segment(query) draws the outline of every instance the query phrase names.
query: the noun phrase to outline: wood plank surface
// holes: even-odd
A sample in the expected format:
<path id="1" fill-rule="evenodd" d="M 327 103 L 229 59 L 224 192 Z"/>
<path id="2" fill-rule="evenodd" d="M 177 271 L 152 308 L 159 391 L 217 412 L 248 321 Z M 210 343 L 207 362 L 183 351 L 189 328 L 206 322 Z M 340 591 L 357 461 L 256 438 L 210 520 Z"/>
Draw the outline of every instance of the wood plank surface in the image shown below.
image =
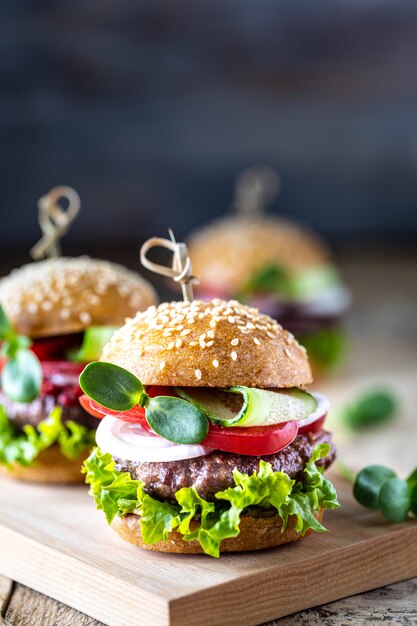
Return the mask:
<path id="1" fill-rule="evenodd" d="M 296 544 L 257 553 L 224 555 L 220 560 L 199 556 L 152 554 L 125 544 L 107 527 L 101 514 L 95 510 L 84 487 L 54 488 L 13 483 L 4 478 L 0 483 L 0 571 L 9 577 L 70 605 L 111 626 L 136 626 L 139 613 L 143 625 L 212 625 L 220 622 L 225 626 L 256 624 L 300 610 L 417 575 L 417 526 L 412 520 L 396 525 L 388 524 L 376 513 L 367 511 L 353 502 L 348 484 L 336 481 L 343 507 L 327 515 L 326 522 L 330 532 L 312 536 Z M 5 506 L 13 499 L 14 507 Z"/>
<path id="2" fill-rule="evenodd" d="M 393 626 L 414 626 L 417 622 L 417 578 L 413 579 L 347 598 L 319 607 L 311 609 L 264 624 L 263 626 L 338 626 L 342 623 L 348 625 L 376 625 L 381 624 Z M 51 624 L 59 626 L 106 626 L 101 622 L 97 621 L 40 593 L 17 584 L 10 607 L 6 612 L 5 616 L 11 626 L 47 626 Z"/>

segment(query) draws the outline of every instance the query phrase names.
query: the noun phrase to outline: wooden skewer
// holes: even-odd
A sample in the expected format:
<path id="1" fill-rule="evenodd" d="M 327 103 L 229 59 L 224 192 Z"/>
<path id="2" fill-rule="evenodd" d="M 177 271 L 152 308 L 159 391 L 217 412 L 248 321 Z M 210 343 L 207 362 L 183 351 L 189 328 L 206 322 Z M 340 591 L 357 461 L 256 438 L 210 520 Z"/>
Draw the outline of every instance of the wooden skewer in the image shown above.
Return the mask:
<path id="1" fill-rule="evenodd" d="M 58 257 L 61 253 L 60 240 L 66 233 L 79 212 L 81 203 L 78 193 L 72 188 L 68 186 L 57 186 L 50 190 L 46 195 L 41 197 L 38 202 L 38 219 L 43 235 L 39 241 L 34 245 L 30 251 L 31 256 L 36 260 L 46 257 Z M 67 200 L 68 206 L 66 210 L 59 204 L 62 199 Z"/>
<path id="2" fill-rule="evenodd" d="M 235 186 L 235 195 L 233 205 L 235 209 L 238 213 L 250 216 L 257 215 L 264 212 L 267 207 L 274 201 L 279 194 L 281 187 L 281 180 L 275 170 L 267 166 L 258 165 L 244 170 L 240 173 L 236 179 Z"/>
<path id="3" fill-rule="evenodd" d="M 148 239 L 142 246 L 140 250 L 140 257 L 142 265 L 152 272 L 168 277 L 181 284 L 182 292 L 184 301 L 189 302 L 193 301 L 194 297 L 193 292 L 193 285 L 199 282 L 198 278 L 192 275 L 192 266 L 186 243 L 176 241 L 172 230 L 169 229 L 170 239 L 155 237 Z M 173 252 L 172 266 L 170 267 L 152 262 L 147 258 L 147 254 L 150 249 L 156 247 L 163 247 Z"/>

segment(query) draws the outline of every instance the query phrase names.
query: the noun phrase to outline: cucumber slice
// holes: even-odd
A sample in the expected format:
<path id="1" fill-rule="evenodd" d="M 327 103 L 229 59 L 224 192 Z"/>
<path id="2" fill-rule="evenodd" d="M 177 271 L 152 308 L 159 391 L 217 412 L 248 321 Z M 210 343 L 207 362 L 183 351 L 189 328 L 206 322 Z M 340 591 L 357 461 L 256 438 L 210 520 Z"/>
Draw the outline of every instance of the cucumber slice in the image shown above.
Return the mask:
<path id="1" fill-rule="evenodd" d="M 312 395 L 298 388 L 282 389 L 276 391 L 239 386 L 235 386 L 225 390 L 206 388 L 191 387 L 174 389 L 179 396 L 198 407 L 213 422 L 222 426 L 233 427 L 267 426 L 286 422 L 304 419 L 317 410 L 317 401 Z"/>

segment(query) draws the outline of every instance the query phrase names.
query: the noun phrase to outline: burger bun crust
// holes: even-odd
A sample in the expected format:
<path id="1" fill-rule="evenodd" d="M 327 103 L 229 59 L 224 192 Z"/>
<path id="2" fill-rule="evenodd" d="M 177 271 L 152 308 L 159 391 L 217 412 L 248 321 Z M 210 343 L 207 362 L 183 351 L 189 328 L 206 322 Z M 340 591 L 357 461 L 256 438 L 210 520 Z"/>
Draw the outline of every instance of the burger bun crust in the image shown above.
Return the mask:
<path id="1" fill-rule="evenodd" d="M 193 301 L 164 303 L 137 315 L 116 332 L 103 350 L 101 361 L 112 363 L 131 371 L 144 385 L 224 387 L 239 385 L 261 388 L 284 388 L 304 386 L 312 382 L 312 376 L 306 352 L 293 336 L 270 317 L 259 313 L 258 309 L 232 301 L 214 300 L 210 302 Z"/>
<path id="2" fill-rule="evenodd" d="M 296 515 L 289 517 L 286 529 L 281 533 L 282 521 L 278 514 L 270 517 L 257 517 L 246 515 L 241 517 L 240 526 L 240 532 L 237 537 L 225 539 L 221 542 L 220 552 L 235 552 L 259 550 L 274 547 L 299 540 L 302 536 L 295 528 L 297 521 Z M 124 540 L 147 550 L 170 553 L 203 554 L 203 550 L 198 540 L 184 541 L 181 534 L 176 530 L 170 532 L 167 540 L 148 545 L 143 542 L 140 525 L 140 518 L 133 514 L 128 514 L 123 518 L 116 516 L 112 523 L 112 527 L 120 536 Z M 319 522 L 323 520 L 324 509 L 319 509 L 315 515 Z M 198 522 L 192 521 L 189 530 L 194 531 L 198 526 Z M 310 528 L 303 536 L 307 536 L 313 532 Z"/>

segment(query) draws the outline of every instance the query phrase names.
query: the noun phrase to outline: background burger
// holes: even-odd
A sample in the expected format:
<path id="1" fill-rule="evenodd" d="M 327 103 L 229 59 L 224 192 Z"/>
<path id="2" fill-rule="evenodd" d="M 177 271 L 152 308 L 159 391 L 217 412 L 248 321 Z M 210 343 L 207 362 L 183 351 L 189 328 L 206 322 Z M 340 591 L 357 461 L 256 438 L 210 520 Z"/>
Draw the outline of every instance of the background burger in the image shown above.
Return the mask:
<path id="1" fill-rule="evenodd" d="M 116 264 L 86 257 L 73 258 L 54 258 L 22 266 L 0 281 L 0 340 L 2 348 L 2 372 L 0 394 L 0 468 L 14 477 L 31 481 L 52 482 L 72 482 L 81 480 L 80 467 L 92 444 L 97 421 L 83 410 L 78 401 L 81 392 L 78 383 L 78 377 L 85 364 L 99 356 L 103 345 L 115 329 L 123 323 L 127 317 L 155 302 L 156 298 L 153 288 L 136 273 Z"/>
<path id="2" fill-rule="evenodd" d="M 303 388 L 313 381 L 305 349 L 275 321 L 255 308 L 232 301 L 214 300 L 210 302 L 197 301 L 164 303 L 138 314 L 115 333 L 104 349 L 100 361 L 87 366 L 79 380 L 84 392 L 80 402 L 92 414 L 102 419 L 96 434 L 97 446 L 85 463 L 84 470 L 97 506 L 124 540 L 144 548 L 164 552 L 201 553 L 218 556 L 220 552 L 261 549 L 296 540 L 310 532 L 325 530 L 321 523 L 324 509 L 338 507 L 336 491 L 322 473 L 336 457 L 330 434 L 322 429 L 328 405 L 324 395 L 307 393 Z"/>
<path id="3" fill-rule="evenodd" d="M 194 269 L 200 280 L 198 294 L 203 300 L 214 297 L 235 298 L 258 307 L 276 319 L 292 332 L 307 348 L 313 365 L 319 369 L 325 369 L 336 364 L 343 353 L 344 341 L 340 328 L 340 319 L 348 308 L 350 297 L 331 258 L 329 251 L 322 240 L 305 227 L 291 221 L 271 215 L 265 215 L 259 210 L 266 201 L 261 192 L 267 193 L 271 177 L 277 176 L 267 168 L 254 168 L 244 172 L 238 179 L 235 203 L 236 213 L 216 220 L 195 230 L 189 237 L 188 245 Z"/>

